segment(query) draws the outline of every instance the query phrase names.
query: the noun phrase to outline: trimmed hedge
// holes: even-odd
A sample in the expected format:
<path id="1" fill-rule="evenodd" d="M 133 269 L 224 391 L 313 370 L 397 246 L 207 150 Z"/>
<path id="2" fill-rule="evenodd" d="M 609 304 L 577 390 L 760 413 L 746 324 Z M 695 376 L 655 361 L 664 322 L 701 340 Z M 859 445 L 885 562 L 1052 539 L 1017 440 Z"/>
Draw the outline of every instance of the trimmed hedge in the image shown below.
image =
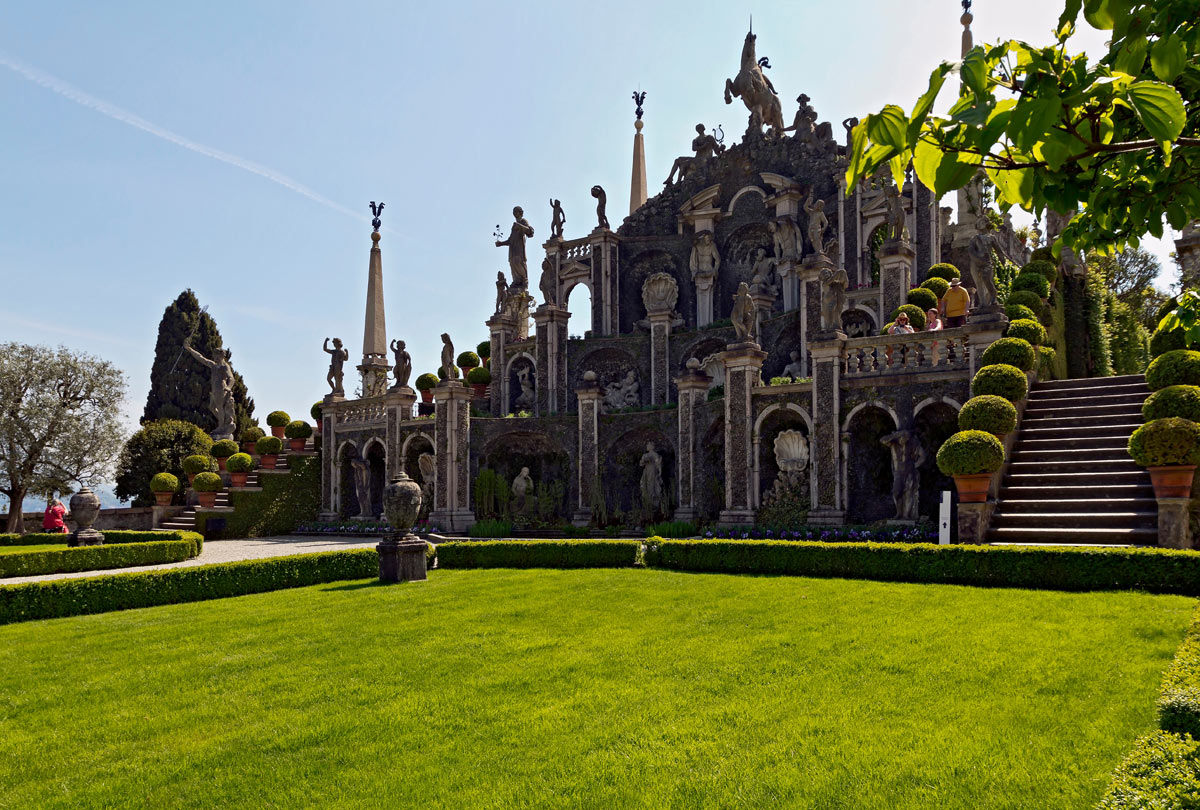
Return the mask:
<path id="1" fill-rule="evenodd" d="M 66 573 L 178 562 L 196 556 L 199 551 L 199 544 L 190 540 L 158 540 L 160 541 L 64 548 L 60 550 L 36 551 L 0 555 L 0 578 Z"/>
<path id="2" fill-rule="evenodd" d="M 1011 320 L 1005 334 L 1009 337 L 1023 339 L 1035 346 L 1045 344 L 1047 340 L 1047 332 L 1044 326 L 1034 318 L 1021 318 Z M 1025 306 L 1019 309 L 1027 309 Z"/>
<path id="3" fill-rule="evenodd" d="M 179 479 L 175 475 L 165 472 L 160 472 L 153 476 L 149 484 L 151 492 L 175 492 L 179 491 Z"/>
<path id="4" fill-rule="evenodd" d="M 295 420 L 288 423 L 285 427 L 284 433 L 286 438 L 291 439 L 308 439 L 313 433 L 312 426 L 301 420 Z"/>
<path id="5" fill-rule="evenodd" d="M 1001 468 L 1004 462 L 1005 454 L 1002 443 L 992 433 L 980 430 L 960 430 L 946 439 L 938 450 L 935 459 L 938 469 L 947 476 L 993 473 Z"/>
<path id="6" fill-rule="evenodd" d="M 240 452 L 229 457 L 226 463 L 227 470 L 232 473 L 247 473 L 253 470 L 254 466 L 253 459 L 249 454 Z"/>
<path id="7" fill-rule="evenodd" d="M 1038 358 L 1038 375 L 1040 379 L 1045 380 L 1055 379 L 1054 372 L 1054 363 L 1056 352 L 1054 348 L 1047 346 L 1037 346 Z"/>
<path id="8" fill-rule="evenodd" d="M 1049 296 L 1050 288 L 1050 283 L 1045 276 L 1037 272 L 1021 272 L 1013 281 L 1011 285 L 1011 290 L 1015 292 L 1026 290 L 1030 291 L 1036 294 L 1039 298 L 1044 299 Z"/>
<path id="9" fill-rule="evenodd" d="M 239 444 L 231 439 L 222 439 L 214 443 L 210 451 L 213 458 L 227 458 L 239 452 L 240 448 Z"/>
<path id="10" fill-rule="evenodd" d="M 266 418 L 267 426 L 276 427 L 286 427 L 291 420 L 290 415 L 286 412 L 279 410 L 270 413 Z"/>
<path id="11" fill-rule="evenodd" d="M 1045 310 L 1045 305 L 1041 299 L 1036 293 L 1029 290 L 1020 290 L 1019 289 L 1011 292 L 1005 302 L 1006 306 L 1017 305 L 1025 306 L 1035 313 L 1035 317 L 1040 315 Z"/>
<path id="12" fill-rule="evenodd" d="M 1197 740 L 1163 731 L 1159 731 L 1137 740 L 1134 748 L 1117 768 L 1109 788 L 1101 802 L 1096 806 L 1097 810 L 1169 810 L 1200 807 L 1200 744 Z"/>
<path id="13" fill-rule="evenodd" d="M 1187 349 L 1184 329 L 1177 328 L 1169 330 L 1156 329 L 1151 335 L 1149 342 L 1149 353 L 1152 359 L 1170 351 Z"/>
<path id="14" fill-rule="evenodd" d="M 1157 548 L 1103 548 L 871 543 L 836 543 L 773 541 L 661 540 L 647 540 L 646 564 L 674 570 L 811 576 L 921 583 L 933 583 L 1075 591 L 1106 590 L 1144 590 L 1149 592 L 1200 595 L 1200 553 Z"/>
<path id="15" fill-rule="evenodd" d="M 926 279 L 921 283 L 920 287 L 930 290 L 939 300 L 945 295 L 949 288 L 949 282 L 939 277 L 934 276 Z"/>
<path id="16" fill-rule="evenodd" d="M 1128 441 L 1128 453 L 1139 466 L 1195 465 L 1200 464 L 1200 424 L 1180 417 L 1169 417 L 1148 422 L 1134 430 Z"/>
<path id="17" fill-rule="evenodd" d="M 466 376 L 466 381 L 471 384 L 487 384 L 491 382 L 492 378 L 489 369 L 484 366 L 476 366 L 469 371 Z"/>
<path id="18" fill-rule="evenodd" d="M 460 367 L 476 367 L 480 365 L 480 357 L 475 352 L 469 351 L 464 351 L 459 354 L 456 359 L 456 365 Z"/>
<path id="19" fill-rule="evenodd" d="M 1026 340 L 1016 337 L 1002 337 L 991 344 L 981 353 L 980 362 L 981 367 L 1000 365 L 1012 366 L 1023 371 L 1031 371 L 1036 361 L 1036 353 L 1032 344 Z"/>
<path id="20" fill-rule="evenodd" d="M 638 540 L 544 540 L 518 541 L 507 540 L 503 541 L 448 542 L 437 545 L 437 568 L 620 568 L 635 566 L 640 545 Z"/>
<path id="21" fill-rule="evenodd" d="M 958 426 L 960 430 L 977 430 L 997 434 L 1005 434 L 1016 430 L 1017 413 L 1014 405 L 1005 398 L 992 395 L 985 395 L 971 398 L 963 405 L 958 414 Z"/>
<path id="22" fill-rule="evenodd" d="M 171 540 L 188 540 L 196 544 L 196 554 L 200 553 L 203 541 L 202 534 L 188 531 L 149 531 L 127 530 L 107 530 L 103 532 L 106 544 L 122 544 Z M 13 534 L 0 534 L 0 546 L 40 545 L 61 543 L 65 546 L 67 535 L 62 533 L 30 533 L 25 535 Z"/>
<path id="23" fill-rule="evenodd" d="M 256 441 L 255 448 L 257 454 L 261 456 L 264 455 L 277 455 L 281 452 L 283 447 L 282 440 L 274 436 L 264 436 Z"/>
<path id="24" fill-rule="evenodd" d="M 1056 280 L 1058 273 L 1058 269 L 1056 265 L 1050 261 L 1033 259 L 1020 270 L 1020 274 L 1031 273 L 1036 273 L 1040 274 L 1046 278 L 1048 282 L 1052 283 Z"/>
<path id="25" fill-rule="evenodd" d="M 1028 379 L 1023 371 L 1016 367 L 1006 364 L 987 365 L 978 370 L 971 382 L 971 392 L 973 396 L 989 394 L 1001 396 L 1013 402 L 1023 399 L 1028 395 Z"/>
<path id="26" fill-rule="evenodd" d="M 1144 402 L 1142 408 L 1143 419 L 1148 422 L 1158 419 L 1172 417 L 1179 417 L 1200 423 L 1200 386 L 1190 385 L 1172 385 L 1161 389 L 1151 394 Z"/>
<path id="27" fill-rule="evenodd" d="M 211 456 L 205 455 L 194 454 L 183 459 L 182 464 L 183 471 L 189 475 L 195 475 L 206 472 L 214 472 L 218 469 L 217 464 Z"/>
<path id="28" fill-rule="evenodd" d="M 1146 383 L 1153 392 L 1171 385 L 1200 385 L 1200 351 L 1186 350 L 1175 350 L 1166 352 L 1152 360 L 1145 373 Z"/>
<path id="29" fill-rule="evenodd" d="M 1008 303 L 1005 308 L 1005 312 L 1010 321 L 1023 320 L 1036 320 L 1037 316 L 1036 312 L 1027 306 L 1019 304 Z"/>
<path id="30" fill-rule="evenodd" d="M 1200 607 L 1194 614 L 1185 638 L 1165 674 L 1157 704 L 1160 727 L 1169 731 L 1190 734 L 1200 741 Z"/>
<path id="31" fill-rule="evenodd" d="M 251 426 L 241 433 L 241 442 L 255 442 L 266 435 L 264 431 L 259 426 Z"/>
<path id="32" fill-rule="evenodd" d="M 916 287 L 908 291 L 906 298 L 906 303 L 919 307 L 925 311 L 937 308 L 939 296 L 932 290 L 922 287 Z"/>
<path id="33" fill-rule="evenodd" d="M 202 472 L 196 475 L 192 483 L 192 488 L 197 492 L 220 492 L 223 488 L 223 479 L 217 473 L 209 472 Z"/>
<path id="34" fill-rule="evenodd" d="M 438 384 L 439 376 L 429 373 L 423 373 L 416 378 L 415 387 L 420 391 L 431 390 Z"/>
<path id="35" fill-rule="evenodd" d="M 228 490 L 230 504 L 234 509 L 233 513 L 220 515 L 227 523 L 221 536 L 225 538 L 244 538 L 286 534 L 294 531 L 299 524 L 316 519 L 320 506 L 320 455 L 288 455 L 287 474 L 268 474 L 259 476 L 260 491 L 249 491 L 235 487 Z M 205 531 L 208 513 L 199 513 L 197 517 L 197 531 Z"/>
<path id="36" fill-rule="evenodd" d="M 0 624 L 208 600 L 337 581 L 373 578 L 378 575 L 378 555 L 374 549 L 356 549 L 191 567 L 83 578 L 55 580 L 0 587 Z"/>
<path id="37" fill-rule="evenodd" d="M 955 265 L 948 263 L 939 263 L 931 266 L 926 274 L 926 278 L 936 277 L 944 279 L 948 282 L 954 278 L 960 278 L 961 274 Z"/>

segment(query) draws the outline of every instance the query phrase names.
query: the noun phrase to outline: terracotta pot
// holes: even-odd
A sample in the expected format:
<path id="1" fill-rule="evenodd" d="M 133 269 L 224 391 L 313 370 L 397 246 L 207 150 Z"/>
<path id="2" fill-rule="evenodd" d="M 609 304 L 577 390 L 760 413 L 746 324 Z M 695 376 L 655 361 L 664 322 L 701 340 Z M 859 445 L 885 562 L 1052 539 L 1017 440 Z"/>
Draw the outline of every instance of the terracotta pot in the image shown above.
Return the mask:
<path id="1" fill-rule="evenodd" d="M 994 433 L 991 435 L 994 435 L 1003 445 L 1005 435 L 1007 435 L 1008 434 L 1000 433 Z"/>
<path id="2" fill-rule="evenodd" d="M 1156 497 L 1161 498 L 1186 498 L 1190 497 L 1196 465 L 1171 465 L 1169 466 L 1151 466 L 1146 468 L 1150 474 Z"/>
<path id="3" fill-rule="evenodd" d="M 248 473 L 244 472 L 231 472 L 230 475 L 231 481 L 231 485 L 235 487 L 244 487 L 246 484 Z"/>
<path id="4" fill-rule="evenodd" d="M 319 418 L 315 423 L 314 429 L 316 434 L 320 434 L 322 430 L 322 422 Z"/>
<path id="5" fill-rule="evenodd" d="M 226 466 L 227 458 L 217 458 L 217 460 L 219 471 L 226 471 Z"/>
<path id="6" fill-rule="evenodd" d="M 278 438 L 284 438 L 286 426 L 270 426 L 271 434 L 272 435 Z"/>
<path id="7" fill-rule="evenodd" d="M 464 366 L 460 367 L 462 378 L 465 380 L 468 374 L 474 367 L 472 366 Z"/>
<path id="8" fill-rule="evenodd" d="M 294 438 L 288 440 L 288 443 L 290 451 L 296 453 L 303 452 L 305 448 L 307 440 L 302 438 Z"/>
<path id="9" fill-rule="evenodd" d="M 217 493 L 215 492 L 197 492 L 196 494 L 198 506 L 206 508 L 210 508 L 214 506 Z"/>
<path id="10" fill-rule="evenodd" d="M 256 441 L 247 441 L 242 443 L 242 451 L 253 456 L 256 452 Z"/>
<path id="11" fill-rule="evenodd" d="M 971 503 L 977 503 L 986 502 L 992 473 L 982 473 L 970 475 L 957 475 L 953 476 L 958 493 L 960 502 Z"/>
<path id="12" fill-rule="evenodd" d="M 273 454 L 265 454 L 260 457 L 260 466 L 264 469 L 276 469 L 277 455 Z"/>
<path id="13" fill-rule="evenodd" d="M 196 474 L 187 474 L 188 483 L 189 487 L 193 484 L 194 479 L 196 476 Z"/>
<path id="14" fill-rule="evenodd" d="M 153 492 L 157 506 L 169 506 L 173 500 L 174 492 Z"/>
<path id="15" fill-rule="evenodd" d="M 426 389 L 421 391 L 422 402 L 427 403 L 432 403 L 433 397 L 432 389 Z"/>
<path id="16" fill-rule="evenodd" d="M 480 399 L 485 398 L 487 395 L 488 383 L 476 383 L 471 385 L 474 391 L 474 397 Z"/>

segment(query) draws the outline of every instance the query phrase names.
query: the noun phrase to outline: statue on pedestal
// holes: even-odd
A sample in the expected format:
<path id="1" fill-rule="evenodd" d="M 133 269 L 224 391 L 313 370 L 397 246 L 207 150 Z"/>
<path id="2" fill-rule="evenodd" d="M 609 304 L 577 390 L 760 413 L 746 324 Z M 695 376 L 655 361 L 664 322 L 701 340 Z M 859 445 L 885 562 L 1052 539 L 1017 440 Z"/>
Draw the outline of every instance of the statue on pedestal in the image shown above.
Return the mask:
<path id="1" fill-rule="evenodd" d="M 813 201 L 813 193 L 811 189 L 803 205 L 805 211 L 808 215 L 807 236 L 815 254 L 823 256 L 824 240 L 824 235 L 828 227 L 828 219 L 824 212 L 824 200 Z"/>
<path id="2" fill-rule="evenodd" d="M 819 281 L 822 289 L 821 302 L 821 328 L 826 331 L 839 329 L 841 325 L 841 313 L 845 306 L 845 294 L 848 283 L 848 277 L 844 268 L 827 265 L 819 272 Z"/>
<path id="3" fill-rule="evenodd" d="M 456 358 L 454 348 L 448 333 L 443 333 L 441 337 L 443 344 L 441 352 L 441 366 L 444 377 L 447 381 L 456 380 L 459 375 L 458 369 L 455 363 Z"/>
<path id="4" fill-rule="evenodd" d="M 352 467 L 355 487 L 355 493 L 359 508 L 358 517 L 363 518 L 371 518 L 370 479 L 370 467 L 364 459 L 357 457 L 349 459 Z"/>
<path id="5" fill-rule="evenodd" d="M 768 230 L 772 237 L 775 257 L 780 260 L 790 260 L 799 259 L 802 253 L 803 242 L 799 226 L 796 222 L 788 217 L 780 217 L 768 223 Z"/>
<path id="6" fill-rule="evenodd" d="M 514 497 L 514 510 L 518 512 L 524 512 L 528 510 L 529 504 L 529 496 L 533 492 L 534 486 L 528 467 L 522 467 L 520 474 L 514 478 L 511 487 L 512 494 Z"/>
<path id="7" fill-rule="evenodd" d="M 912 431 L 900 430 L 881 437 L 880 442 L 891 450 L 893 472 L 892 495 L 895 507 L 897 520 L 914 521 L 918 518 L 919 478 L 919 467 L 925 462 L 926 455 Z"/>
<path id="8" fill-rule="evenodd" d="M 689 265 L 693 279 L 698 285 L 702 277 L 710 279 L 714 279 L 722 262 L 711 231 L 704 230 L 696 234 L 690 254 Z"/>
<path id="9" fill-rule="evenodd" d="M 597 199 L 597 207 L 598 229 L 610 230 L 609 220 L 606 215 L 606 194 L 603 188 L 599 185 L 594 185 L 591 189 L 591 196 Z"/>
<path id="10" fill-rule="evenodd" d="M 550 203 L 552 211 L 551 237 L 561 239 L 563 236 L 563 231 L 566 219 L 561 203 L 558 199 L 551 198 Z"/>
<path id="11" fill-rule="evenodd" d="M 542 262 L 541 269 L 542 270 L 539 282 L 539 288 L 541 292 L 545 303 L 553 306 L 557 306 L 557 280 L 554 260 L 548 255 Z"/>
<path id="12" fill-rule="evenodd" d="M 210 360 L 191 347 L 189 338 L 184 343 L 183 348 L 210 371 L 210 393 L 209 408 L 216 421 L 216 426 L 210 435 L 219 438 L 230 438 L 234 435 L 237 425 L 236 411 L 233 393 L 234 375 L 228 361 L 231 355 L 229 350 L 218 351 L 216 360 Z"/>
<path id="13" fill-rule="evenodd" d="M 674 179 L 681 183 L 687 175 L 694 171 L 715 155 L 723 154 L 725 147 L 714 135 L 706 133 L 704 124 L 696 124 L 697 135 L 692 142 L 693 156 L 680 156 L 674 162 L 668 177 L 663 185 L 671 185 Z"/>
<path id="14" fill-rule="evenodd" d="M 756 259 L 752 267 L 752 274 L 751 289 L 753 294 L 763 294 L 777 296 L 778 289 L 773 283 L 775 260 L 767 256 L 765 248 L 758 248 L 756 252 Z"/>
<path id="15" fill-rule="evenodd" d="M 976 286 L 975 297 L 976 306 L 981 309 L 987 309 L 995 306 L 997 298 L 993 261 L 993 238 L 991 234 L 991 224 L 986 215 L 980 214 L 976 220 L 977 233 L 971 237 L 968 247 L 968 253 L 970 257 L 970 274 Z"/>
<path id="16" fill-rule="evenodd" d="M 756 36 L 751 32 L 746 35 L 742 51 L 739 71 L 735 78 L 726 80 L 724 97 L 727 104 L 732 103 L 732 97 L 741 97 L 751 114 L 750 118 L 751 128 L 767 126 L 772 137 L 782 137 L 784 126 L 781 103 L 772 85 L 763 72 L 763 67 L 770 67 L 765 57 L 760 61 L 756 55 Z"/>
<path id="17" fill-rule="evenodd" d="M 502 271 L 498 271 L 496 283 L 496 301 L 495 310 L 496 314 L 503 312 L 505 301 L 508 295 L 508 285 L 507 280 Z"/>
<path id="18" fill-rule="evenodd" d="M 799 351 L 793 350 L 789 355 L 791 362 L 784 368 L 782 376 L 794 379 L 799 379 L 804 377 L 804 365 L 801 360 Z"/>
<path id="19" fill-rule="evenodd" d="M 401 340 L 393 340 L 389 345 L 394 354 L 394 371 L 395 381 L 394 390 L 402 389 L 407 387 L 412 367 L 410 354 L 406 351 L 406 342 Z"/>
<path id="20" fill-rule="evenodd" d="M 907 217 L 899 188 L 892 183 L 885 188 L 885 196 L 887 211 L 888 240 L 909 242 L 909 231 L 907 225 Z"/>
<path id="21" fill-rule="evenodd" d="M 642 472 L 640 482 L 640 492 L 643 506 L 650 515 L 655 515 L 659 512 L 663 497 L 663 479 L 662 475 L 663 463 L 661 455 L 656 451 L 655 446 L 651 441 L 646 444 L 646 450 L 639 462 Z"/>
<path id="22" fill-rule="evenodd" d="M 756 335 L 756 329 L 757 315 L 755 306 L 747 282 L 741 282 L 733 298 L 734 303 L 731 318 L 735 333 L 738 342 L 754 342 Z"/>
<path id="23" fill-rule="evenodd" d="M 518 381 L 521 391 L 515 401 L 515 406 L 519 409 L 530 409 L 534 407 L 536 402 L 536 392 L 530 366 L 521 366 L 517 371 Z"/>
<path id="24" fill-rule="evenodd" d="M 523 216 L 523 210 L 519 205 L 513 208 L 514 221 L 508 240 L 498 240 L 494 243 L 498 247 L 507 246 L 509 263 L 512 276 L 512 286 L 527 289 L 528 283 L 528 277 L 525 244 L 525 240 L 534 235 L 534 229 Z"/>
<path id="25" fill-rule="evenodd" d="M 327 382 L 331 388 L 331 393 L 335 395 L 344 395 L 343 381 L 344 377 L 343 365 L 349 358 L 348 350 L 344 349 L 340 338 L 332 338 L 334 349 L 329 348 L 330 339 L 326 337 L 322 349 L 331 356 L 329 370 L 327 374 Z"/>

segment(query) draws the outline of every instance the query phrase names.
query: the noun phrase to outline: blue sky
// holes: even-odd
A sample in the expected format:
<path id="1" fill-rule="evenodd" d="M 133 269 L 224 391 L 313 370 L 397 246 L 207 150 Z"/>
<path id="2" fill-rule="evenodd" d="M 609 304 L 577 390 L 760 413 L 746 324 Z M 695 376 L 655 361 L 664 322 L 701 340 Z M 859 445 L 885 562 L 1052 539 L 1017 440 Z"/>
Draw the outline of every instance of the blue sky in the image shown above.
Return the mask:
<path id="1" fill-rule="evenodd" d="M 938 61 L 959 56 L 961 7 L 949 0 L 697 4 L 623 1 L 599 3 L 29 3 L 5 9 L 0 35 L 0 189 L 0 339 L 70 346 L 109 358 L 129 374 L 131 425 L 144 404 L 158 321 L 166 305 L 189 286 L 211 310 L 263 416 L 278 407 L 300 416 L 326 392 L 323 337 L 341 336 L 357 362 L 361 341 L 370 230 L 368 200 L 385 200 L 383 251 L 389 336 L 407 340 L 417 373 L 436 367 L 440 333 L 448 330 L 460 351 L 486 339 L 496 270 L 506 268 L 505 252 L 491 244 L 495 225 L 507 229 L 513 204 L 523 205 L 541 243 L 549 233 L 549 196 L 563 200 L 569 237 L 583 235 L 594 225 L 593 183 L 606 187 L 614 226 L 628 209 L 634 88 L 647 90 L 645 138 L 651 194 L 689 144 L 695 123 L 720 124 L 734 140 L 745 128 L 746 111 L 722 102 L 724 79 L 734 76 L 750 13 L 790 121 L 797 94 L 807 92 L 822 119 L 837 122 L 895 101 L 909 107 Z M 1014 37 L 1046 42 L 1060 7 L 1030 0 L 986 1 L 974 4 L 976 42 Z M 1079 47 L 1096 48 L 1104 38 L 1088 29 Z"/>

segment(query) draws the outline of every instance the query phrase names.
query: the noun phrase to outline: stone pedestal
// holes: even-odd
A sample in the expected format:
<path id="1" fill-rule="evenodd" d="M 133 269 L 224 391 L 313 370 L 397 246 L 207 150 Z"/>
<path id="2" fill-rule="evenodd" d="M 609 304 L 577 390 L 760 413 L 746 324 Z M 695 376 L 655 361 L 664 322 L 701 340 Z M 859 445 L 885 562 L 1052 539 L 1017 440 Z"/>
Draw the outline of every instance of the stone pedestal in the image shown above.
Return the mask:
<path id="1" fill-rule="evenodd" d="M 1002 311 L 998 312 L 998 318 L 992 309 L 982 311 L 974 309 L 970 310 L 967 326 L 966 342 L 970 366 L 970 372 L 972 379 L 978 369 L 980 358 L 986 348 L 1002 337 L 1009 321 Z M 975 318 L 978 311 L 980 319 Z"/>
<path id="2" fill-rule="evenodd" d="M 697 275 L 695 279 L 696 309 L 696 328 L 702 328 L 713 322 L 714 302 L 714 293 L 716 285 L 716 274 L 701 273 Z"/>
<path id="3" fill-rule="evenodd" d="M 376 546 L 379 557 L 379 577 L 381 581 L 392 583 L 399 582 L 422 581 L 427 580 L 426 542 L 413 535 L 409 534 L 401 536 L 392 536 L 384 539 Z"/>
<path id="4" fill-rule="evenodd" d="M 685 371 L 674 380 L 678 391 L 677 499 L 677 507 L 674 514 L 674 521 L 695 521 L 699 516 L 696 501 L 696 473 L 699 437 L 696 412 L 699 406 L 706 401 L 711 378 L 700 369 L 699 361 L 694 358 L 689 360 Z"/>
<path id="5" fill-rule="evenodd" d="M 386 428 L 387 468 L 384 476 L 388 480 L 402 469 L 401 452 L 402 440 L 399 423 L 413 418 L 412 410 L 417 398 L 415 391 L 408 387 L 389 389 L 383 398 L 386 417 Z"/>
<path id="6" fill-rule="evenodd" d="M 881 309 L 880 318 L 885 323 L 891 320 L 892 313 L 900 306 L 906 303 L 907 295 L 913 276 L 913 263 L 916 253 L 907 241 L 888 240 L 883 243 L 878 253 L 880 269 Z"/>
<path id="7" fill-rule="evenodd" d="M 780 282 L 784 311 L 790 311 L 800 306 L 800 292 L 796 261 L 789 259 L 777 261 L 776 270 Z"/>
<path id="8" fill-rule="evenodd" d="M 986 540 L 986 534 L 990 519 L 995 507 L 995 501 L 989 501 L 980 503 L 966 503 L 960 502 L 956 505 L 958 533 L 958 542 L 962 544 L 983 544 Z"/>
<path id="9" fill-rule="evenodd" d="M 726 508 L 720 513 L 719 522 L 722 526 L 744 525 L 754 522 L 753 495 L 751 488 L 753 473 L 753 450 L 752 441 L 753 421 L 752 390 L 759 384 L 762 365 L 767 355 L 756 342 L 731 343 L 722 355 L 725 371 L 725 492 Z"/>
<path id="10" fill-rule="evenodd" d="M 751 297 L 755 305 L 756 317 L 756 329 L 755 334 L 759 336 L 763 335 L 764 324 L 772 315 L 776 299 L 774 295 L 762 292 L 753 292 Z"/>
<path id="11" fill-rule="evenodd" d="M 430 514 L 430 521 L 439 528 L 463 532 L 474 524 L 474 515 L 470 502 L 470 424 L 469 409 L 472 397 L 471 389 L 456 381 L 442 381 L 434 388 L 435 414 L 435 460 L 434 507 Z"/>
<path id="12" fill-rule="evenodd" d="M 597 380 L 595 372 L 590 370 L 584 372 L 584 385 L 576 390 L 578 402 L 577 412 L 578 428 L 578 495 L 576 508 L 573 514 L 573 523 L 578 526 L 587 526 L 592 520 L 592 498 L 596 488 L 600 487 L 598 463 L 598 419 L 601 409 L 602 390 Z M 603 487 L 595 495 L 603 497 Z"/>
<path id="13" fill-rule="evenodd" d="M 507 382 L 505 363 L 505 349 L 508 343 L 513 341 L 516 330 L 516 320 L 504 312 L 495 315 L 486 322 L 490 332 L 490 354 L 489 367 L 492 375 L 491 394 L 491 414 L 498 417 L 507 414 L 507 401 L 505 397 Z"/>
<path id="14" fill-rule="evenodd" d="M 813 418 L 814 430 L 811 439 L 811 476 L 815 482 L 813 507 L 809 514 L 809 523 L 828 525 L 844 524 L 846 505 L 841 491 L 840 384 L 841 359 L 844 353 L 845 334 L 834 330 L 810 344 L 813 384 Z"/>
<path id="15" fill-rule="evenodd" d="M 1189 518 L 1190 498 L 1158 498 L 1158 536 L 1157 545 L 1164 548 L 1183 549 L 1193 549 L 1198 547 L 1191 537 Z"/>
<path id="16" fill-rule="evenodd" d="M 536 327 L 536 340 L 537 416 L 566 411 L 567 382 L 566 356 L 568 336 L 568 321 L 571 315 L 565 308 L 544 304 L 537 309 L 534 316 Z"/>
<path id="17" fill-rule="evenodd" d="M 650 329 L 651 367 L 650 404 L 666 404 L 669 400 L 669 387 L 671 363 L 669 355 L 670 339 L 672 328 L 673 312 L 652 312 L 648 314 Z"/>

